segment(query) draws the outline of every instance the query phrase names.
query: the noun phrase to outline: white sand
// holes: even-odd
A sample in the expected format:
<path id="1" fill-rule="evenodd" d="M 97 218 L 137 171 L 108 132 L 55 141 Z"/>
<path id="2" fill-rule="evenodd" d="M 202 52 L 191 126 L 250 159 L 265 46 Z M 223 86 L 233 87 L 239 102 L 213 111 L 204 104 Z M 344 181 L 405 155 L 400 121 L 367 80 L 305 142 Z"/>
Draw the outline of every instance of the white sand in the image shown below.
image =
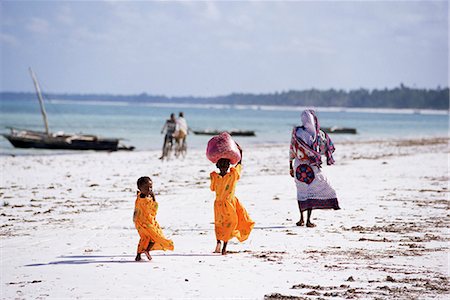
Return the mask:
<path id="1" fill-rule="evenodd" d="M 324 167 L 323 171 L 337 191 L 342 210 L 313 210 L 313 220 L 318 226 L 312 229 L 294 226 L 299 217 L 294 181 L 288 174 L 288 145 L 248 147 L 244 149 L 244 174 L 237 188 L 237 195 L 256 223 L 254 231 L 245 243 L 231 242 L 229 246 L 230 254 L 223 256 L 211 253 L 215 245 L 213 222 L 213 193 L 209 191 L 209 174 L 215 167 L 205 159 L 203 151 L 190 151 L 187 159 L 162 162 L 157 159 L 159 152 L 88 153 L 47 156 L 0 157 L 2 172 L 0 191 L 1 237 L 1 298 L 127 298 L 248 298 L 255 299 L 297 296 L 301 299 L 313 299 L 333 297 L 375 299 L 449 297 L 448 243 L 449 239 L 449 149 L 448 138 L 424 140 L 336 144 L 336 165 Z M 152 177 L 159 204 L 158 220 L 167 236 L 173 239 L 176 249 L 172 252 L 153 251 L 153 261 L 133 262 L 139 237 L 132 222 L 136 179 L 144 174 Z"/>

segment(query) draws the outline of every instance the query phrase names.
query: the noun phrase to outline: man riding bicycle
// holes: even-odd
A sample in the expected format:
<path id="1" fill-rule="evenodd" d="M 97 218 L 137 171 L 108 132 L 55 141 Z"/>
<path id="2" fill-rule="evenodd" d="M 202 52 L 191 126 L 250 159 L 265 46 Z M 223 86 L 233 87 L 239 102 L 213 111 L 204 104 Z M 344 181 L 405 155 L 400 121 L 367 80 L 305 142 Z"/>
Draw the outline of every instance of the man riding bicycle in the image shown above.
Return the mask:
<path id="1" fill-rule="evenodd" d="M 176 120 L 176 129 L 174 135 L 173 135 L 177 144 L 177 148 L 180 149 L 185 149 L 186 147 L 186 137 L 188 133 L 188 126 L 183 112 L 179 112 L 179 116 Z"/>
<path id="2" fill-rule="evenodd" d="M 176 122 L 175 115 L 173 112 L 170 116 L 170 119 L 166 120 L 166 121 L 161 131 L 161 134 L 165 133 L 164 141 L 162 149 L 162 154 L 160 158 L 158 159 L 162 159 L 165 158 L 168 154 L 168 150 L 172 148 L 173 146 L 173 134 L 175 133 L 176 127 Z"/>

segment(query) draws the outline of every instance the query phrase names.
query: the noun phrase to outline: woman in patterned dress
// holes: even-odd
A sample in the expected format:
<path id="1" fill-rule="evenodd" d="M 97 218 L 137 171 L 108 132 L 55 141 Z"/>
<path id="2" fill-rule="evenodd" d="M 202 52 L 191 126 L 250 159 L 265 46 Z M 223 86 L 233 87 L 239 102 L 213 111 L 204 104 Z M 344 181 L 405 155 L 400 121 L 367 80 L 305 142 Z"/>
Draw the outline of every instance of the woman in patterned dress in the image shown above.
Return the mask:
<path id="1" fill-rule="evenodd" d="M 307 216 L 306 227 L 316 227 L 310 220 L 312 209 L 340 209 L 335 191 L 321 171 L 321 154 L 325 155 L 327 159 L 327 164 L 330 165 L 334 163 L 332 155 L 335 149 L 331 140 L 327 134 L 321 130 L 314 110 L 304 110 L 301 116 L 302 126 L 294 127 L 292 134 L 290 149 L 290 175 L 295 178 L 295 182 L 297 190 L 297 198 L 300 215 L 300 219 L 295 225 L 302 226 L 305 224 L 302 212 L 307 211 Z"/>

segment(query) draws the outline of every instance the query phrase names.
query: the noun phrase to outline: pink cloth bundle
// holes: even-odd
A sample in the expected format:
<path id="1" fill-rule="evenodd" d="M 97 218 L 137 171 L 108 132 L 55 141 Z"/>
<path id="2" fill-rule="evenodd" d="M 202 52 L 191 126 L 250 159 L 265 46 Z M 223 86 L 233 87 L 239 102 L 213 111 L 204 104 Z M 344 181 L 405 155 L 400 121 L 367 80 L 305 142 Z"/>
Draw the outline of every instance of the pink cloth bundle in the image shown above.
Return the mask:
<path id="1" fill-rule="evenodd" d="M 224 132 L 215 136 L 210 139 L 207 145 L 206 155 L 209 160 L 213 163 L 217 163 L 218 160 L 222 158 L 229 159 L 231 164 L 235 164 L 241 160 L 241 155 L 236 143 L 232 138 L 227 132 Z"/>

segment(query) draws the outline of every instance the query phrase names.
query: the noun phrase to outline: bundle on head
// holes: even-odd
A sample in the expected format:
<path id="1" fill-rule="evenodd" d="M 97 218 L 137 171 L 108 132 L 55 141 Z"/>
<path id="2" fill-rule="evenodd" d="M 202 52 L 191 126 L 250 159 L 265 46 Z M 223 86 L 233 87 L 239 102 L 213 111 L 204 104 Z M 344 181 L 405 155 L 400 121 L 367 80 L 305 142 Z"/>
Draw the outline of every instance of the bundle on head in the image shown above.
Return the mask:
<path id="1" fill-rule="evenodd" d="M 206 153 L 207 158 L 213 163 L 217 163 L 218 160 L 222 158 L 229 159 L 231 164 L 235 164 L 241 160 L 240 152 L 235 142 L 232 138 L 226 131 L 220 134 L 211 138 L 208 143 Z"/>

